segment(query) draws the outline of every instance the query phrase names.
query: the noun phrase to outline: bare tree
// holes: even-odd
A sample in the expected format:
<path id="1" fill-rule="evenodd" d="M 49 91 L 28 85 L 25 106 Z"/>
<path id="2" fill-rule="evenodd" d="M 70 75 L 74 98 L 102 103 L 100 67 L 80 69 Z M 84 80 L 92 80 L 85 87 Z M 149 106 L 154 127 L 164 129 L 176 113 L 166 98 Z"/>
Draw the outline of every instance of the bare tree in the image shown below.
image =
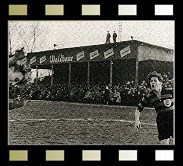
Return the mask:
<path id="1" fill-rule="evenodd" d="M 24 46 L 26 47 L 26 51 L 29 52 L 33 52 L 36 46 L 35 44 L 36 44 L 37 37 L 39 37 L 38 32 L 39 27 L 39 23 L 35 23 L 37 24 L 33 23 L 32 24 L 28 23 L 31 24 L 27 26 L 29 27 L 26 27 L 22 28 L 22 30 L 18 32 L 19 35 L 22 41 Z"/>
<path id="2" fill-rule="evenodd" d="M 45 36 L 48 32 L 49 31 L 45 28 L 47 27 L 43 27 L 40 22 L 18 22 L 14 21 L 9 23 L 8 39 L 9 43 L 9 53 L 12 54 L 12 52 L 24 46 L 25 52 L 33 52 L 37 49 L 38 50 L 42 50 L 45 48 L 44 41 Z"/>
<path id="3" fill-rule="evenodd" d="M 20 48 L 21 47 L 18 43 L 17 40 L 18 42 L 18 35 L 17 37 L 18 31 L 16 30 L 20 29 L 20 27 L 19 29 L 20 25 L 17 21 L 16 23 L 14 22 L 13 21 L 11 25 L 9 22 L 8 27 L 8 49 L 9 55 L 12 55 L 15 50 Z"/>

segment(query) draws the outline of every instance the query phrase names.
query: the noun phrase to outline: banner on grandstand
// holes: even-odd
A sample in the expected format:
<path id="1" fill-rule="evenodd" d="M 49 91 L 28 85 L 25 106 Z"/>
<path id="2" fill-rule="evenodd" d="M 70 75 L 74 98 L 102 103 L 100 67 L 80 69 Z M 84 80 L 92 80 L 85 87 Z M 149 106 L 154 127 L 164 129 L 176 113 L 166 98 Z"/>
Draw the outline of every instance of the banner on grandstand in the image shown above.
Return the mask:
<path id="1" fill-rule="evenodd" d="M 91 61 L 100 61 L 107 60 L 130 59 L 135 58 L 138 56 L 139 61 L 151 59 L 153 60 L 164 61 L 164 60 L 172 62 L 173 54 L 173 52 L 169 49 L 163 48 L 156 46 L 148 44 L 143 43 L 138 41 L 133 41 L 129 40 L 131 41 L 118 42 L 114 44 L 113 43 L 109 44 L 103 44 L 99 45 L 87 46 L 71 48 L 66 48 L 58 50 L 53 50 L 36 53 L 30 53 L 26 56 L 27 60 L 32 66 L 39 65 L 59 64 L 60 63 L 80 62 L 80 61 L 84 62 Z"/>
<path id="2" fill-rule="evenodd" d="M 110 49 L 104 52 L 104 58 L 106 59 L 113 55 L 114 53 L 113 48 Z"/>
<path id="3" fill-rule="evenodd" d="M 98 50 L 96 50 L 90 53 L 90 60 L 91 60 L 99 56 L 99 54 Z"/>
<path id="4" fill-rule="evenodd" d="M 40 64 L 41 64 L 46 61 L 46 56 L 45 55 L 41 57 L 40 60 Z"/>
<path id="5" fill-rule="evenodd" d="M 131 52 L 130 46 L 126 47 L 120 51 L 121 58 L 128 54 L 132 53 Z"/>
<path id="6" fill-rule="evenodd" d="M 73 56 L 69 56 L 67 57 L 62 54 L 60 55 L 51 55 L 50 58 L 50 63 L 59 63 L 68 62 L 72 62 L 73 60 Z"/>
<path id="7" fill-rule="evenodd" d="M 77 61 L 82 60 L 80 59 L 84 58 L 84 51 L 81 52 L 76 55 L 76 57 Z"/>
<path id="8" fill-rule="evenodd" d="M 22 59 L 21 62 L 22 65 L 26 63 L 27 63 L 27 58 L 26 57 Z"/>
<path id="9" fill-rule="evenodd" d="M 30 64 L 32 64 L 36 62 L 36 56 L 34 56 L 34 57 L 30 59 Z"/>

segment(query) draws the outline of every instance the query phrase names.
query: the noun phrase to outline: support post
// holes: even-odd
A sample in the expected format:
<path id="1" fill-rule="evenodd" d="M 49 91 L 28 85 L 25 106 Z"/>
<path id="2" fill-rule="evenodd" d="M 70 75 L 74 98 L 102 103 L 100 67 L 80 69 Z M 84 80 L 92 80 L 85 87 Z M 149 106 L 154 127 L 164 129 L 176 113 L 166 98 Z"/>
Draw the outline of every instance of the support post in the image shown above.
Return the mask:
<path id="1" fill-rule="evenodd" d="M 139 53 L 137 53 L 136 62 L 135 76 L 135 84 L 134 85 L 136 89 L 138 86 L 138 78 L 139 80 L 138 76 L 139 72 L 138 74 L 139 66 Z"/>
<path id="2" fill-rule="evenodd" d="M 54 74 L 53 67 L 53 63 L 51 66 L 52 75 L 51 76 L 51 88 L 53 85 L 53 72 Z"/>
<path id="3" fill-rule="evenodd" d="M 113 81 L 112 83 L 112 78 L 113 66 L 113 61 L 111 59 L 110 64 L 110 84 L 111 88 L 112 86 Z"/>
<path id="4" fill-rule="evenodd" d="M 36 84 L 35 84 L 37 88 L 38 82 L 38 65 L 36 65 Z"/>
<path id="5" fill-rule="evenodd" d="M 88 64 L 87 75 L 87 85 L 89 88 L 90 82 L 90 62 L 88 60 Z"/>
<path id="6" fill-rule="evenodd" d="M 71 63 L 69 63 L 69 75 L 68 86 L 70 86 L 71 82 Z"/>

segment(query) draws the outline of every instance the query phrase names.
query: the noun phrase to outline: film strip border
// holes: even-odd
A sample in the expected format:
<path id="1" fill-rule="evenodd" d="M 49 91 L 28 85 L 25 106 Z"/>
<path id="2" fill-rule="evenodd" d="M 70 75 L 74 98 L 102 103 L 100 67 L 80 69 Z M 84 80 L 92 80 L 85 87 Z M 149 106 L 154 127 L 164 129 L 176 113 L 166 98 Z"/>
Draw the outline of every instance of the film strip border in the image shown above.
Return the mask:
<path id="1" fill-rule="evenodd" d="M 42 150 L 42 154 L 39 155 L 43 157 L 38 161 L 42 162 L 48 162 L 52 161 L 53 162 L 57 161 L 62 162 L 66 162 L 69 160 L 73 162 L 73 160 L 71 160 L 76 158 L 74 157 L 78 157 L 77 160 L 78 161 L 82 162 L 89 161 L 87 162 L 96 161 L 102 162 L 105 158 L 105 162 L 108 157 L 108 160 L 116 162 L 131 161 L 139 161 L 144 160 L 144 153 L 141 153 L 137 150 L 116 150 L 115 153 L 111 153 L 110 151 L 98 150 L 99 149 L 95 150 L 91 149 L 93 150 L 79 150 L 78 153 L 74 153 L 78 151 L 74 150 L 73 154 L 71 157 L 69 151 L 65 150 Z M 9 150 L 9 161 L 12 162 L 29 162 L 29 160 L 34 159 L 34 156 L 32 151 L 24 150 Z M 153 155 L 151 155 L 152 152 L 148 155 L 153 159 L 148 161 L 156 161 L 154 162 L 163 161 L 170 161 L 168 162 L 174 161 L 174 150 L 167 149 L 163 150 L 162 149 L 160 150 L 154 150 Z"/>
<path id="2" fill-rule="evenodd" d="M 100 162 L 107 161 L 112 159 L 115 163 L 119 161 L 120 162 L 126 161 L 128 162 L 132 161 L 135 162 L 144 161 L 144 151 L 139 148 L 133 148 L 136 150 L 123 150 L 125 149 L 119 150 L 115 149 L 115 153 L 111 153 L 111 149 L 107 150 L 99 150 L 98 148 L 94 150 L 83 150 L 77 149 L 77 147 L 73 150 L 66 150 L 64 148 L 60 150 L 55 150 L 55 146 L 53 151 L 50 147 L 47 151 L 43 149 L 38 151 L 42 153 L 40 156 L 42 156 L 38 162 L 39 163 L 48 162 L 67 162 L 78 157 L 76 162 L 89 162 L 96 161 Z M 34 158 L 37 153 L 33 153 L 37 150 L 33 150 L 34 148 L 34 147 L 30 150 L 21 149 L 17 150 L 8 150 L 8 157 L 9 165 L 16 165 L 15 162 L 18 162 L 18 164 L 28 162 L 23 165 L 29 165 L 29 161 L 34 160 Z M 44 16 L 67 16 L 68 6 L 63 3 L 61 4 L 47 4 L 41 5 L 41 11 L 35 11 L 38 12 Z M 174 161 L 174 154 L 176 153 L 173 149 L 166 149 L 152 150 L 153 149 L 147 150 L 150 153 L 146 160 L 151 159 L 150 161 L 156 161 L 154 162 L 163 161 Z M 84 16 L 97 16 L 98 18 L 103 15 L 102 8 L 106 7 L 102 4 L 80 4 L 78 9 L 78 13 L 80 13 L 79 17 Z M 115 12 L 116 16 L 134 16 L 139 17 L 139 10 L 143 9 L 137 4 L 117 4 L 115 7 L 116 11 Z M 8 16 L 29 16 L 33 12 L 29 9 L 32 7 L 28 4 L 20 4 L 8 4 Z M 155 4 L 150 8 L 154 10 L 150 13 L 154 16 L 170 16 L 174 16 L 174 4 Z M 73 156 L 71 156 L 71 151 L 72 151 Z M 48 19 L 50 17 L 45 17 Z M 74 152 L 78 154 L 73 154 Z"/>
<path id="3" fill-rule="evenodd" d="M 61 16 L 68 15 L 65 13 L 65 9 L 68 10 L 66 5 L 62 4 L 44 4 L 46 5 L 42 5 L 42 9 L 44 9 L 45 10 L 40 12 L 45 14 L 42 15 L 47 16 Z M 116 16 L 138 16 L 139 11 L 137 10 L 139 9 L 137 4 L 118 4 L 115 6 L 116 12 Z M 101 8 L 106 7 L 100 4 L 82 4 L 78 7 L 80 7 L 80 16 L 102 16 Z M 29 16 L 30 14 L 29 5 L 27 4 L 9 4 L 8 10 L 9 8 L 8 15 L 11 16 Z M 172 4 L 154 4 L 153 9 L 154 7 L 154 11 L 153 15 L 156 16 L 174 16 L 174 5 Z"/>

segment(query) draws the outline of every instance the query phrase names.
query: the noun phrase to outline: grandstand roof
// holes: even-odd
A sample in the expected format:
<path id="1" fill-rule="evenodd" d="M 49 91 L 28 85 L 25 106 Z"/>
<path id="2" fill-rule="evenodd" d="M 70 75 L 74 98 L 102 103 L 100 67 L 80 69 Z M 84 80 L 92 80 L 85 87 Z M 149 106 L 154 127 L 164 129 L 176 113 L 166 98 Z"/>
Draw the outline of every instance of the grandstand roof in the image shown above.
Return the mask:
<path id="1" fill-rule="evenodd" d="M 103 44 L 86 46 L 67 48 L 38 52 L 30 53 L 27 54 L 27 60 L 32 66 L 39 65 L 45 65 L 65 63 L 72 62 L 76 62 L 97 61 L 110 60 L 125 59 L 138 58 L 139 61 L 149 60 L 168 61 L 173 62 L 173 49 L 171 49 L 151 44 L 136 40 L 132 40 L 128 41 L 124 41 L 120 42 Z"/>

